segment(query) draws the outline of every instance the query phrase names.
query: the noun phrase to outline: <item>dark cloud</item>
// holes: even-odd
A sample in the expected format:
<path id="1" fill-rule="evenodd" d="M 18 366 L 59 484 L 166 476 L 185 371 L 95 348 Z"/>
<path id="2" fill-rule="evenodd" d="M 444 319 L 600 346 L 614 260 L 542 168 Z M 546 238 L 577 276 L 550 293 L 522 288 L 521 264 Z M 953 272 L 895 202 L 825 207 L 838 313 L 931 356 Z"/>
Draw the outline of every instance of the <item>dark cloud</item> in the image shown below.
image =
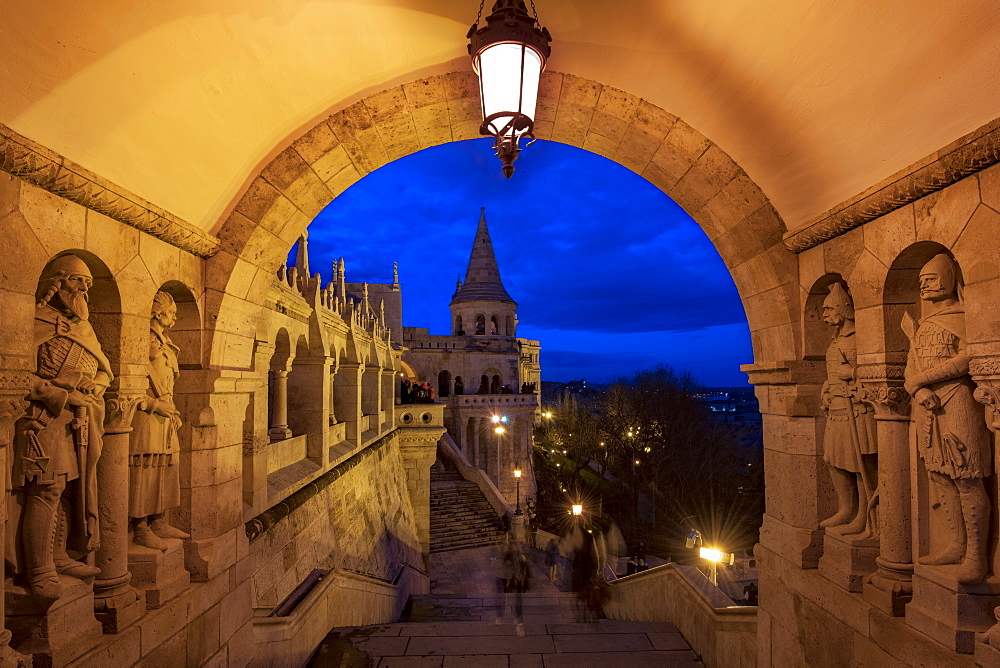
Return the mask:
<path id="1" fill-rule="evenodd" d="M 630 171 L 599 156 L 561 144 L 539 141 L 521 154 L 513 179 L 505 180 L 486 139 L 437 146 L 392 163 L 365 177 L 330 204 L 309 227 L 313 268 L 328 276 L 331 258 L 345 255 L 349 281 L 388 282 L 394 260 L 399 261 L 407 326 L 429 326 L 432 332 L 446 332 L 449 327 L 448 305 L 459 274 L 463 278 L 480 207 L 484 205 L 505 285 L 519 305 L 519 319 L 524 327 L 606 333 L 685 331 L 746 322 L 733 282 L 719 256 L 696 222 L 659 190 Z"/>

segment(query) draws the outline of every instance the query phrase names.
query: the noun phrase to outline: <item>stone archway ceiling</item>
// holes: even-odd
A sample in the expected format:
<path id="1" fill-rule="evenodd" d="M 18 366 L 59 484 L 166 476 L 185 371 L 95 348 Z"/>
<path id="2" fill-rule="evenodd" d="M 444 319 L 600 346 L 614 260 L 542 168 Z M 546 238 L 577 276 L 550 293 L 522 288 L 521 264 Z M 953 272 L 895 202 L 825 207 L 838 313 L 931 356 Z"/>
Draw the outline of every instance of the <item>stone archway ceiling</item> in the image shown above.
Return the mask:
<path id="1" fill-rule="evenodd" d="M 138 5 L 130 0 L 17 4 L 0 22 L 0 123 L 208 232 L 213 232 L 258 168 L 323 116 L 365 96 L 405 81 L 468 67 L 464 35 L 476 12 L 476 2 L 453 0 L 382 0 L 362 3 L 345 0 L 186 0 Z M 623 89 L 681 117 L 729 153 L 763 189 L 791 230 L 1000 115 L 1000 94 L 995 67 L 1000 43 L 1000 4 L 992 0 L 959 0 L 942 3 L 873 3 L 868 0 L 815 1 L 801 0 L 636 0 L 618 5 L 594 0 L 537 0 L 542 21 L 556 37 L 551 68 Z"/>

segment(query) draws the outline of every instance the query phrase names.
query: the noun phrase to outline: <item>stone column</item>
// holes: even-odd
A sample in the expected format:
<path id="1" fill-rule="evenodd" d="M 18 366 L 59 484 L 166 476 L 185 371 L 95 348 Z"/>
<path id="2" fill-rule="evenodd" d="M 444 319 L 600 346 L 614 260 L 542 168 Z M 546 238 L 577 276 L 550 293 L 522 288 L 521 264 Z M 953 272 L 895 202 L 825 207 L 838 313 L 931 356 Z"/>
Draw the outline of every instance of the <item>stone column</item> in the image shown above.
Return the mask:
<path id="1" fill-rule="evenodd" d="M 444 432 L 443 427 L 438 426 L 405 427 L 400 430 L 400 451 L 406 472 L 408 493 L 413 510 L 417 533 L 426 567 L 430 548 L 430 469 L 436 460 L 437 452 L 436 445 Z"/>
<path id="2" fill-rule="evenodd" d="M 817 568 L 823 549 L 824 531 L 819 527 L 820 521 L 832 512 L 832 488 L 822 455 L 822 435 L 824 422 L 820 415 L 820 389 L 826 376 L 824 361 L 791 360 L 786 362 L 745 365 L 741 367 L 755 388 L 763 420 L 765 470 L 768 489 L 766 510 L 760 538 L 762 546 L 804 569 Z"/>
<path id="3" fill-rule="evenodd" d="M 390 368 L 381 370 L 381 385 L 380 389 L 382 394 L 381 403 L 382 417 L 381 432 L 391 428 L 394 417 L 393 413 L 394 401 L 394 387 L 397 376 L 395 371 Z"/>
<path id="4" fill-rule="evenodd" d="M 335 388 L 338 422 L 345 422 L 345 439 L 356 448 L 361 444 L 361 429 L 360 425 L 361 413 L 361 376 L 363 369 L 361 363 L 352 362 L 341 362 L 335 382 Z"/>
<path id="5" fill-rule="evenodd" d="M 145 394 L 133 394 L 136 385 L 147 382 L 145 378 L 120 377 L 118 381 L 121 391 L 106 394 L 105 432 L 102 451 L 97 467 L 98 502 L 101 531 L 100 546 L 96 553 L 96 565 L 102 571 L 94 580 L 94 599 L 95 615 L 101 623 L 105 633 L 117 633 L 145 613 L 145 604 L 130 584 L 131 574 L 128 569 L 129 519 L 128 515 L 129 457 L 129 436 L 132 430 L 132 418 L 139 402 L 145 400 Z"/>
<path id="6" fill-rule="evenodd" d="M 977 386 L 974 397 L 986 407 L 986 423 L 994 437 L 994 476 L 1000 468 L 1000 448 L 996 447 L 997 438 L 1000 434 L 1000 358 L 996 357 L 974 358 L 970 363 L 970 371 Z M 993 609 L 993 616 L 998 622 L 975 643 L 974 652 L 977 664 L 991 668 L 1000 668 L 1000 606 Z M 992 574 L 1000 573 L 1000 550 L 998 550 L 991 567 Z M 1000 501 L 995 502 L 1000 506 Z"/>
<path id="7" fill-rule="evenodd" d="M 8 371 L 1 375 L 13 380 L 19 376 L 24 376 L 24 380 L 14 384 L 14 390 L 5 387 L 0 390 L 0 471 L 8 471 L 14 423 L 22 414 L 24 402 L 22 398 L 25 393 L 24 388 L 29 386 L 26 372 L 16 371 Z M 5 628 L 0 627 L 0 666 L 18 667 L 27 665 L 25 657 L 10 647 L 12 633 Z M 0 526 L 6 526 L 8 509 L 5 494 L 4 503 L 0 504 Z M 0 530 L 0 553 L 6 549 L 6 532 Z M 6 596 L 1 596 L 0 601 L 0 616 L 6 616 Z"/>
<path id="8" fill-rule="evenodd" d="M 895 373 L 884 374 L 877 372 L 881 377 L 868 381 L 863 380 L 862 400 L 871 405 L 875 411 L 878 444 L 879 472 L 878 488 L 879 492 L 878 518 L 879 534 L 879 555 L 876 560 L 877 569 L 864 584 L 863 595 L 866 601 L 891 616 L 903 616 L 906 604 L 912 599 L 913 556 L 912 543 L 909 431 L 909 396 L 899 384 L 903 368 L 897 368 Z M 867 370 L 861 367 L 858 374 L 863 376 Z M 897 376 L 895 381 L 887 379 L 887 375 Z"/>
<path id="9" fill-rule="evenodd" d="M 269 431 L 269 435 L 272 441 L 284 440 L 291 437 L 292 433 L 288 426 L 287 409 L 288 369 L 283 369 L 275 370 L 271 401 L 271 427 Z"/>
<path id="10" fill-rule="evenodd" d="M 329 428 L 328 414 L 330 400 L 326 393 L 330 391 L 327 381 L 332 358 L 325 356 L 296 357 L 294 380 L 287 389 L 286 411 L 290 407 L 298 432 L 306 434 L 308 458 L 322 467 L 326 462 Z"/>
<path id="11" fill-rule="evenodd" d="M 362 378 L 362 387 L 361 406 L 363 415 L 378 415 L 380 407 L 381 392 L 379 383 L 380 377 L 380 368 L 373 366 L 367 364 L 363 371 Z"/>

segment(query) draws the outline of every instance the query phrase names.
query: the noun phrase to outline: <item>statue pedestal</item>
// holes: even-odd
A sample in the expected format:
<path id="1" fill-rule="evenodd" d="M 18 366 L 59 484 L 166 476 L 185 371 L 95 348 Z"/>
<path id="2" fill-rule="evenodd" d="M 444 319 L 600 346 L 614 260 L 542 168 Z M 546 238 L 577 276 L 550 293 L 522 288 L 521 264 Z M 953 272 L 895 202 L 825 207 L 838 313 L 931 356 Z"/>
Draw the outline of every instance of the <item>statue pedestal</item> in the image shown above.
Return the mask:
<path id="1" fill-rule="evenodd" d="M 128 553 L 128 569 L 132 575 L 131 583 L 134 588 L 145 593 L 146 609 L 158 608 L 184 590 L 190 583 L 190 575 L 184 567 L 184 556 L 183 541 L 179 539 L 164 539 L 169 547 L 165 552 L 131 544 Z"/>
<path id="2" fill-rule="evenodd" d="M 819 571 L 828 580 L 850 592 L 859 593 L 863 591 L 865 578 L 877 570 L 876 559 L 879 555 L 879 541 L 873 538 L 860 538 L 853 536 L 843 536 L 836 533 L 836 529 L 827 529 L 824 538 L 824 554 L 819 560 Z"/>
<path id="3" fill-rule="evenodd" d="M 12 634 L 11 646 L 18 652 L 31 656 L 33 665 L 37 668 L 45 668 L 64 665 L 96 646 L 102 640 L 102 626 L 95 617 L 92 585 L 68 576 L 60 576 L 64 594 L 46 610 L 25 588 L 8 584 L 5 592 L 6 614 L 6 625 Z"/>
<path id="4" fill-rule="evenodd" d="M 1000 580 L 992 578 L 973 586 L 960 585 L 957 581 L 958 566 L 926 566 L 916 565 L 913 580 L 913 599 L 906 607 L 905 617 L 907 624 L 955 651 L 963 653 L 974 653 L 976 634 L 986 631 L 997 622 L 993 609 L 1000 604 Z"/>
<path id="5" fill-rule="evenodd" d="M 984 639 L 976 643 L 974 653 L 976 665 L 985 668 L 1000 668 L 1000 650 L 992 646 L 989 642 Z"/>
<path id="6" fill-rule="evenodd" d="M 516 542 L 524 542 L 525 536 L 525 519 L 524 515 L 512 515 L 512 540 Z"/>

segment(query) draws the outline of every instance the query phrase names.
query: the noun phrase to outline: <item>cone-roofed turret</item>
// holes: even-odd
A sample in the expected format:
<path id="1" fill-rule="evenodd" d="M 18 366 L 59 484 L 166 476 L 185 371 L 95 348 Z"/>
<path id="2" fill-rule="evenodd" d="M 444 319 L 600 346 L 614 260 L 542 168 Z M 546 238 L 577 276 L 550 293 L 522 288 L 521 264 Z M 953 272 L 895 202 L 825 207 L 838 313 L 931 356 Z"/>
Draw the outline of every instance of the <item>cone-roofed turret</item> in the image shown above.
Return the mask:
<path id="1" fill-rule="evenodd" d="M 483 206 L 464 282 L 457 290 L 452 299 L 452 304 L 471 301 L 501 301 L 514 303 L 512 299 L 503 286 L 487 225 Z"/>

